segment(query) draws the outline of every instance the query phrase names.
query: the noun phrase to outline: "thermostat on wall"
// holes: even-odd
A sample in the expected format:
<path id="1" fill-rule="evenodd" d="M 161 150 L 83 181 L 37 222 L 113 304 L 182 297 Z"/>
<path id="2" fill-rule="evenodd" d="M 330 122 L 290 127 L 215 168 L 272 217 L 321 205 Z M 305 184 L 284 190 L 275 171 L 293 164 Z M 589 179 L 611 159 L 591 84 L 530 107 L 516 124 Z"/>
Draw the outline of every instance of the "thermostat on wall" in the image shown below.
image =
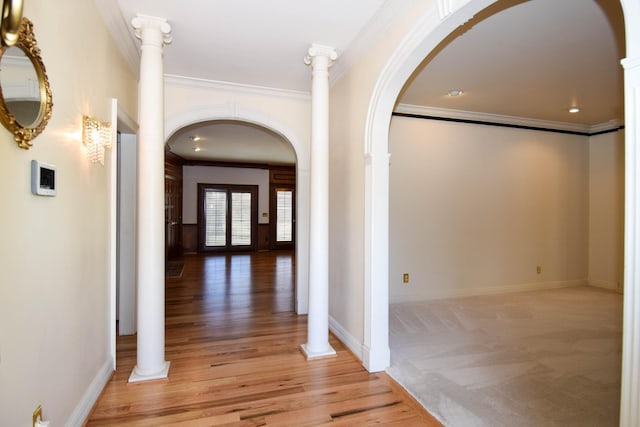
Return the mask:
<path id="1" fill-rule="evenodd" d="M 42 163 L 36 160 L 31 160 L 31 190 L 33 194 L 45 196 L 55 196 L 57 192 L 56 181 L 56 167 L 49 164 Z"/>

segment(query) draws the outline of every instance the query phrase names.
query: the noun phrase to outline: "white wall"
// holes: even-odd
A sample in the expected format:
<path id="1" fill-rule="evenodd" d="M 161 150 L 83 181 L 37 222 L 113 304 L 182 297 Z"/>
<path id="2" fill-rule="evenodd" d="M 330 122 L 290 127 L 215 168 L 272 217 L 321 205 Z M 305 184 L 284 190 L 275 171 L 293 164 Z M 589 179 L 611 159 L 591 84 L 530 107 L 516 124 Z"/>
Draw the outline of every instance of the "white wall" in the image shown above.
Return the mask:
<path id="1" fill-rule="evenodd" d="M 588 271 L 588 198 L 589 146 L 587 137 L 553 133 L 394 117 L 390 132 L 390 301 L 401 301 L 539 288 L 586 283 Z M 402 273 L 410 273 L 410 284 L 402 284 Z M 537 265 L 542 266 L 542 274 L 535 273 Z"/>
<path id="2" fill-rule="evenodd" d="M 588 277 L 591 285 L 622 291 L 623 287 L 624 265 L 624 132 L 620 131 L 591 137 L 589 141 L 590 162 L 589 167 L 589 268 Z"/>
<path id="3" fill-rule="evenodd" d="M 198 200 L 198 184 L 224 184 L 247 185 L 258 185 L 258 222 L 262 224 L 269 224 L 269 217 L 263 217 L 263 213 L 269 214 L 269 170 L 265 169 L 203 166 L 183 166 L 183 224 L 196 224 L 198 216 L 198 208 L 197 204 Z"/>
<path id="4" fill-rule="evenodd" d="M 46 0 L 30 0 L 24 4 L 24 15 L 33 21 L 35 34 L 50 81 L 53 97 L 53 115 L 45 131 L 35 139 L 33 148 L 26 150 L 18 148 L 11 134 L 0 126 L 0 193 L 3 199 L 0 211 L 2 276 L 0 290 L 0 426 L 30 426 L 33 411 L 42 403 L 44 416 L 56 426 L 81 422 L 111 372 L 110 344 L 109 227 L 109 168 L 111 152 L 106 153 L 105 166 L 90 163 L 80 139 L 82 114 L 88 114 L 103 120 L 110 120 L 112 96 L 129 111 L 136 111 L 136 78 L 124 63 L 92 1 L 60 0 L 54 6 Z M 30 162 L 32 158 L 56 165 L 58 172 L 58 195 L 51 198 L 34 196 L 30 192 Z"/>

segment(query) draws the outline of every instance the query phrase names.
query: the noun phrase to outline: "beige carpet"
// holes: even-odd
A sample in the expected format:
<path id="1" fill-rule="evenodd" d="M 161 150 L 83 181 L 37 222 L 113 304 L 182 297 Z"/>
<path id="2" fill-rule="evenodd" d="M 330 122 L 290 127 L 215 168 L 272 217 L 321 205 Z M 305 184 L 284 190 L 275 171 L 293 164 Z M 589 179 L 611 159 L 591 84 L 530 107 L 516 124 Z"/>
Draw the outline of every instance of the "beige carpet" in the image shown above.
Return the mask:
<path id="1" fill-rule="evenodd" d="M 397 304 L 390 306 L 390 340 L 392 363 L 389 372 L 435 416 L 448 427 L 503 426 L 536 426 L 617 426 L 619 417 L 622 311 L 622 294 L 590 287 L 577 287 L 553 290 Z"/>

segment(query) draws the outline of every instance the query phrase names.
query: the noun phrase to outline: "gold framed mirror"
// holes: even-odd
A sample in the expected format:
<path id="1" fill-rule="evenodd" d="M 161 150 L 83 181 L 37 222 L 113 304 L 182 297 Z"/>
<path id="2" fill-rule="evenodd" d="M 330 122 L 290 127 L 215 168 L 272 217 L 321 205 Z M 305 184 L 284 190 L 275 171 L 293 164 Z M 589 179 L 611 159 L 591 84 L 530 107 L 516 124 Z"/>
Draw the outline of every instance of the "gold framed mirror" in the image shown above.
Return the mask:
<path id="1" fill-rule="evenodd" d="M 32 146 L 34 138 L 42 132 L 51 116 L 52 104 L 52 95 L 49 83 L 33 31 L 33 24 L 28 18 L 22 18 L 18 34 L 17 40 L 13 46 L 3 46 L 0 55 L 0 121 L 12 133 L 19 147 L 27 149 Z"/>

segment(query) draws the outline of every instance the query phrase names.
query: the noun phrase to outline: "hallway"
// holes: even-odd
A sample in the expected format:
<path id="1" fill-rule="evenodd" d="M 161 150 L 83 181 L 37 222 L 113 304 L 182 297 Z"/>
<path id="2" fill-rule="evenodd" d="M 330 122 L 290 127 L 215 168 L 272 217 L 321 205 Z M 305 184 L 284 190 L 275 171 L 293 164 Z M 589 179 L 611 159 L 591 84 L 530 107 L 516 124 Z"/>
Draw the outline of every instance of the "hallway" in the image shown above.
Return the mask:
<path id="1" fill-rule="evenodd" d="M 136 361 L 136 336 L 118 337 L 117 370 L 93 409 L 87 426 L 117 425 L 122 426 L 205 426 L 218 425 L 241 426 L 308 426 L 328 423 L 342 425 L 367 425 L 371 424 L 440 426 L 425 411 L 384 373 L 368 374 L 359 362 L 333 335 L 330 343 L 338 354 L 334 357 L 307 362 L 298 347 L 306 341 L 306 316 L 296 316 L 293 309 L 295 260 L 293 250 L 184 257 L 184 269 L 180 279 L 168 279 L 166 285 L 166 360 L 172 362 L 168 379 L 141 383 L 127 383 L 128 378 Z"/>

